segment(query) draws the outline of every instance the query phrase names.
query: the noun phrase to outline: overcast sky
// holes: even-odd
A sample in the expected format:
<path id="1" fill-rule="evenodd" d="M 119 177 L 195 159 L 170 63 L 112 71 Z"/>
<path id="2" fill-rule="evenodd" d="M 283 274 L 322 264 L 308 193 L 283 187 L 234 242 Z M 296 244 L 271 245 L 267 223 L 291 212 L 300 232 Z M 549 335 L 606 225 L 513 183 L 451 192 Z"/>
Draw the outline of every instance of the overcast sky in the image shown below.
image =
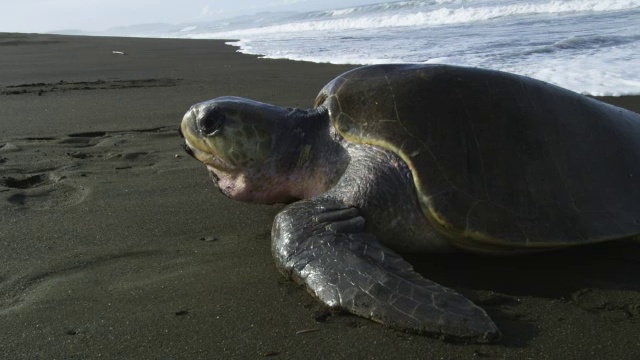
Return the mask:
<path id="1" fill-rule="evenodd" d="M 102 30 L 112 27 L 149 23 L 167 23 L 172 24 L 210 20 L 244 14 L 251 14 L 262 11 L 284 11 L 288 10 L 305 11 L 332 8 L 339 8 L 363 4 L 383 2 L 385 0 L 166 0 L 162 1 L 156 0 L 0 0 L 0 32 L 44 32 L 58 30 L 77 29 L 89 31 Z"/>

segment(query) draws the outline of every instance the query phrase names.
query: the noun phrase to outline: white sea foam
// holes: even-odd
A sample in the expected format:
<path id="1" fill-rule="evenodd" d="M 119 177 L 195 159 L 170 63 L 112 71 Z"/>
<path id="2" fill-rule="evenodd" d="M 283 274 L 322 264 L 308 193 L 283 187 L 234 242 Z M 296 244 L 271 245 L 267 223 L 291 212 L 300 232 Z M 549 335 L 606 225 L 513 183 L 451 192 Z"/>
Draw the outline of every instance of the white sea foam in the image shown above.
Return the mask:
<path id="1" fill-rule="evenodd" d="M 595 57 L 589 52 L 583 52 L 568 56 L 539 58 L 537 62 L 531 62 L 530 66 L 506 67 L 500 70 L 518 73 L 562 86 L 584 94 L 599 96 L 614 96 L 626 94 L 640 94 L 640 77 L 637 70 L 640 63 L 637 57 L 640 52 L 640 46 L 619 46 L 608 51 L 600 52 Z"/>
<path id="2" fill-rule="evenodd" d="M 195 26 L 185 26 L 165 36 L 196 38 L 239 39 L 231 44 L 238 47 L 240 52 L 260 55 L 264 57 L 346 64 L 369 64 L 402 62 L 423 63 L 442 63 L 489 68 L 522 74 L 550 82 L 583 93 L 602 95 L 640 94 L 640 20 L 640 0 L 426 0 L 422 1 L 394 1 L 361 6 L 305 13 L 261 14 Z"/>
<path id="3" fill-rule="evenodd" d="M 443 7 L 429 11 L 421 11 L 410 13 L 403 12 L 390 14 L 376 12 L 376 14 L 327 20 L 297 21 L 281 24 L 223 32 L 193 35 L 200 37 L 241 37 L 246 35 L 317 31 L 335 31 L 361 29 L 372 29 L 398 27 L 413 27 L 457 24 L 489 20 L 499 18 L 519 15 L 556 14 L 586 12 L 607 12 L 640 8 L 640 0 L 574 0 L 570 1 L 555 1 L 539 3 L 521 3 L 506 5 L 499 5 L 455 8 Z M 340 10 L 335 10 L 330 13 L 331 16 L 350 14 L 356 12 L 355 8 Z M 413 4 L 411 8 L 421 8 L 417 4 Z"/>
<path id="4" fill-rule="evenodd" d="M 356 8 L 346 8 L 348 9 L 342 9 L 334 10 L 330 11 L 329 15 L 335 17 L 347 15 L 351 14 L 356 11 Z"/>

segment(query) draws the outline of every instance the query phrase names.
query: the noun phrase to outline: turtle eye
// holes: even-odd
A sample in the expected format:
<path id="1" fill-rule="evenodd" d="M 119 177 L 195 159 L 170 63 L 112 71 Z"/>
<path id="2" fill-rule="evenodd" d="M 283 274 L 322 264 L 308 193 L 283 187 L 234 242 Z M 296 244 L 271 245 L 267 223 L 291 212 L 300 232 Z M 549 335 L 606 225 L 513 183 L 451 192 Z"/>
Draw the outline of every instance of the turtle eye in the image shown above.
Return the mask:
<path id="1" fill-rule="evenodd" d="M 198 129 L 203 135 L 208 136 L 214 136 L 220 134 L 224 124 L 225 120 L 225 115 L 222 110 L 217 107 L 212 108 L 208 109 L 201 113 L 197 121 L 197 125 Z"/>

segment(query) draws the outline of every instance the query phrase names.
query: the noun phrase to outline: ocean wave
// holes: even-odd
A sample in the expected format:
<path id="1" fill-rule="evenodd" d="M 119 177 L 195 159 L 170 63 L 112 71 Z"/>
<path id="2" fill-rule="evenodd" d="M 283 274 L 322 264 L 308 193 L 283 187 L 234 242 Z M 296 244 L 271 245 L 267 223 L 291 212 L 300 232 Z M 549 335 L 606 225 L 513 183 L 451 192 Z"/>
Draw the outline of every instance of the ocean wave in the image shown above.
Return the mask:
<path id="1" fill-rule="evenodd" d="M 401 27 L 423 27 L 458 24 L 491 20 L 505 17 L 516 16 L 546 14 L 558 14 L 592 12 L 607 12 L 640 8 L 640 0 L 572 0 L 568 1 L 556 1 L 533 3 L 523 3 L 504 5 L 494 5 L 474 7 L 441 7 L 426 11 L 409 12 L 387 11 L 380 14 L 376 11 L 366 11 L 371 13 L 367 15 L 355 16 L 356 8 L 343 9 L 343 15 L 351 15 L 328 20 L 318 20 L 296 21 L 280 24 L 248 28 L 216 33 L 198 34 L 193 37 L 214 37 L 227 38 L 240 37 L 257 34 L 261 35 L 268 34 L 296 33 L 314 31 L 336 31 Z M 412 7 L 424 6 L 425 2 L 416 2 Z M 402 7 L 403 2 L 396 6 Z"/>
<path id="2" fill-rule="evenodd" d="M 308 19 L 313 18 L 317 19 L 326 18 L 332 18 L 358 14 L 358 15 L 363 14 L 386 13 L 394 11 L 418 11 L 424 8 L 450 4 L 461 4 L 469 2 L 474 0 L 434 0 L 426 1 L 402 1 L 388 2 L 345 8 L 322 11 L 319 11 L 302 14 L 301 19 Z"/>
<path id="3" fill-rule="evenodd" d="M 640 79 L 637 74 L 635 67 L 631 65 L 632 59 L 636 58 L 639 48 L 635 46 L 624 45 L 610 51 L 601 51 L 596 55 L 585 53 L 566 56 L 545 57 L 516 67 L 504 66 L 500 70 L 517 73 L 552 83 L 586 95 L 601 96 L 616 96 L 636 94 L 640 94 Z"/>
<path id="4" fill-rule="evenodd" d="M 572 50 L 577 50 L 600 49 L 613 47 L 633 43 L 640 41 L 640 36 L 606 36 L 597 35 L 593 36 L 572 36 L 556 42 L 550 45 L 543 46 L 522 52 L 523 55 L 544 54 L 554 53 L 559 51 Z"/>
<path id="5" fill-rule="evenodd" d="M 407 8 L 418 8 L 429 5 L 434 4 L 434 1 L 401 1 L 399 2 L 391 2 L 360 6 L 336 9 L 321 11 L 317 11 L 301 14 L 299 20 L 322 19 L 356 15 L 383 12 L 387 12 Z"/>
<path id="6" fill-rule="evenodd" d="M 175 37 L 239 39 L 231 44 L 239 47 L 238 52 L 253 54 L 266 58 L 282 58 L 323 63 L 351 64 L 410 63 L 443 63 L 496 69 L 534 77 L 579 92 L 594 95 L 640 94 L 640 79 L 636 70 L 640 52 L 640 25 L 636 21 L 640 12 L 640 0 L 530 0 L 526 2 L 515 0 L 431 0 L 427 1 L 400 1 L 302 14 L 294 13 L 267 16 L 263 14 L 235 19 L 228 24 L 199 26 L 194 31 L 174 33 Z"/>
<path id="7" fill-rule="evenodd" d="M 640 79 L 634 66 L 629 63 L 635 60 L 640 49 L 638 44 L 629 43 L 612 48 L 572 54 L 548 55 L 536 58 L 521 59 L 514 63 L 512 58 L 489 57 L 485 59 L 474 54 L 434 57 L 424 61 L 415 61 L 415 63 L 442 64 L 479 67 L 504 71 L 527 76 L 548 82 L 586 95 L 601 96 L 615 96 L 640 94 Z M 287 59 L 320 63 L 348 64 L 359 65 L 413 62 L 392 53 L 380 53 L 360 50 L 356 53 L 341 52 L 337 53 L 320 53 L 306 52 L 300 49 L 292 50 L 267 50 L 261 42 L 253 43 L 249 41 L 240 41 L 227 44 L 239 47 L 239 52 L 250 54 L 260 54 L 263 58 Z M 577 41 L 566 39 L 569 43 Z"/>

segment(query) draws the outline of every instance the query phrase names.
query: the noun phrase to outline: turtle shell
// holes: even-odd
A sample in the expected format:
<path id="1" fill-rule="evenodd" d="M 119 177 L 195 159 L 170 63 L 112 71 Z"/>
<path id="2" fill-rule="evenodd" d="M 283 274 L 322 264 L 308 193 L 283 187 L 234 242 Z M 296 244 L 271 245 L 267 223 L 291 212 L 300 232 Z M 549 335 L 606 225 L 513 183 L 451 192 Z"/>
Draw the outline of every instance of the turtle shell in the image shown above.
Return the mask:
<path id="1" fill-rule="evenodd" d="M 359 68 L 339 76 L 321 90 L 315 106 L 327 106 L 333 127 L 348 141 L 382 147 L 399 155 L 412 171 L 420 205 L 433 226 L 450 238 L 458 246 L 482 250 L 509 247 L 543 248 L 616 239 L 640 234 L 640 115 L 534 79 L 497 71 L 442 65 L 378 65 Z"/>

